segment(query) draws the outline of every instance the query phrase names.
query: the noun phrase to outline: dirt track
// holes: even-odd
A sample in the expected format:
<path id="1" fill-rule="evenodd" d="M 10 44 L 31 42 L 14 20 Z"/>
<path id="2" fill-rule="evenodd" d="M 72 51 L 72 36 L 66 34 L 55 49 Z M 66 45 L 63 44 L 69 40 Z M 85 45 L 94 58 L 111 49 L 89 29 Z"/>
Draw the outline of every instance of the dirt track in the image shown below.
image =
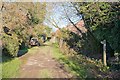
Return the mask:
<path id="1" fill-rule="evenodd" d="M 53 51 L 51 46 L 44 46 L 42 47 L 35 47 L 31 53 L 29 52 L 20 58 L 20 59 L 22 63 L 21 62 L 20 75 L 19 74 L 18 78 L 69 78 L 73 76 L 64 70 L 63 69 L 61 64 L 60 66 L 60 63 L 52 57 L 52 53 L 55 51 Z"/>

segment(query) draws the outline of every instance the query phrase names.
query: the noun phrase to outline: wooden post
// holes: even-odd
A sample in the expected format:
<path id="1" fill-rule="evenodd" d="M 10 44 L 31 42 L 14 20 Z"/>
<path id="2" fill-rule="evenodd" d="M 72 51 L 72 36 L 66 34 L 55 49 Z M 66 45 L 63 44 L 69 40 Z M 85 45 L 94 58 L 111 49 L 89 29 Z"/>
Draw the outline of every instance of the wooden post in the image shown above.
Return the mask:
<path id="1" fill-rule="evenodd" d="M 60 47 L 61 49 L 63 44 L 63 39 L 60 39 L 60 45 L 59 43 Z"/>
<path id="2" fill-rule="evenodd" d="M 103 44 L 103 63 L 106 67 L 107 66 L 106 57 L 106 40 L 104 40 L 100 42 Z"/>

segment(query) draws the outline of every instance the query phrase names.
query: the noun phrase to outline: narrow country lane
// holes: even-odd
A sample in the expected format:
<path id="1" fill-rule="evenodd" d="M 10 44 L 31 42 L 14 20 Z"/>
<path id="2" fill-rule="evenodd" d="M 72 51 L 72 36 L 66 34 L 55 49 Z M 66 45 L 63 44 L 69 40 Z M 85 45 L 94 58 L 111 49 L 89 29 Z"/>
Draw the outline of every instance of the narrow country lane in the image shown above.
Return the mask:
<path id="1" fill-rule="evenodd" d="M 22 63 L 21 62 L 20 76 L 19 74 L 18 78 L 68 78 L 72 77 L 72 75 L 61 68 L 62 64 L 61 66 L 60 63 L 55 60 L 53 56 L 52 58 L 52 53 L 54 52 L 51 46 L 43 46 L 41 47 L 34 47 L 33 51 L 30 53 L 29 52 L 20 58 L 20 59 Z"/>

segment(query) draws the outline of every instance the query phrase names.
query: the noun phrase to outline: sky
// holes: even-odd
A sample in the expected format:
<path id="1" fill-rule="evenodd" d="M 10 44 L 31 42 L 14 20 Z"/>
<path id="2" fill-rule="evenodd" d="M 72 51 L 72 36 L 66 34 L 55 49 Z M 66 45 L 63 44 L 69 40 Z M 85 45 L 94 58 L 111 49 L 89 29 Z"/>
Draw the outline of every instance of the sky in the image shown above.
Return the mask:
<path id="1" fill-rule="evenodd" d="M 60 28 L 66 27 L 70 22 L 69 23 L 68 19 L 65 18 L 66 15 L 65 12 L 66 11 L 71 20 L 75 23 L 77 23 L 79 20 L 80 22 L 81 16 L 77 16 L 76 13 L 77 13 L 75 9 L 72 7 L 68 7 L 69 4 L 69 6 L 72 4 L 68 3 L 63 2 L 65 3 L 56 2 L 58 3 L 53 3 L 55 4 L 51 3 L 47 3 L 47 8 L 46 6 L 47 13 L 46 14 L 46 18 L 47 18 L 51 19 L 48 17 L 52 17 L 58 25 Z M 44 24 L 52 28 L 53 31 L 56 31 L 58 29 L 54 27 L 51 23 L 52 22 L 50 22 L 46 19 L 45 18 Z M 61 6 L 61 4 L 66 5 L 68 6 L 64 6 L 64 9 L 63 6 Z M 54 4 L 54 8 L 53 6 Z"/>

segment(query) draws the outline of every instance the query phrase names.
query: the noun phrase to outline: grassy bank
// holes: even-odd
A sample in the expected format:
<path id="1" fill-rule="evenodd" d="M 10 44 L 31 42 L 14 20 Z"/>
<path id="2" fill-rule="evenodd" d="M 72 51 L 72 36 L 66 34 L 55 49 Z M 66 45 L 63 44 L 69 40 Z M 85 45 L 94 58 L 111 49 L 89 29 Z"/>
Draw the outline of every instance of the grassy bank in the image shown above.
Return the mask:
<path id="1" fill-rule="evenodd" d="M 3 56 L 4 61 L 6 58 L 7 62 L 4 62 L 0 65 L 2 65 L 2 78 L 15 78 L 19 73 L 20 63 L 19 59 L 16 58 L 12 59 L 11 59 L 8 57 Z M 9 62 L 8 60 L 9 58 Z"/>
<path id="2" fill-rule="evenodd" d="M 57 44 L 54 44 L 52 45 L 53 49 L 54 53 L 53 51 L 53 57 L 57 59 L 60 63 L 64 65 L 64 69 L 73 74 L 74 76 L 72 77 L 87 78 L 102 78 L 108 75 L 108 68 L 103 66 L 102 62 L 100 61 L 99 61 L 92 59 L 89 58 L 80 54 L 78 55 L 75 54 L 74 56 L 68 56 L 62 53 L 61 52 L 59 49 Z"/>
<path id="3" fill-rule="evenodd" d="M 14 58 L 10 57 L 12 56 L 2 55 L 2 63 L 0 64 L 2 67 L 2 78 L 13 78 L 17 77 L 18 74 L 19 76 L 19 70 L 21 63 L 21 62 L 18 58 L 18 57 Z M 19 58 L 21 56 L 28 52 L 28 48 L 24 48 L 24 49 L 19 50 L 18 54 Z"/>

